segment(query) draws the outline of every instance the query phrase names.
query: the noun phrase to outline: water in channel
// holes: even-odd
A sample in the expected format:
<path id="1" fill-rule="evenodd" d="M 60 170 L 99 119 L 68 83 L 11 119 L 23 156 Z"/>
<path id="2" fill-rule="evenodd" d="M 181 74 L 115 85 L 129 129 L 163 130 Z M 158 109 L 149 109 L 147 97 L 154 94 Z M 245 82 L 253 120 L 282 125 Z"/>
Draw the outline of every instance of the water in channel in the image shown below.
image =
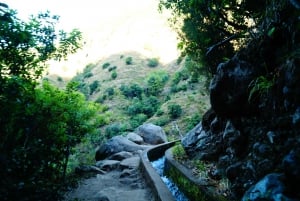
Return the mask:
<path id="1" fill-rule="evenodd" d="M 151 161 L 152 165 L 157 172 L 159 174 L 163 181 L 166 185 L 174 197 L 175 197 L 176 201 L 189 201 L 187 197 L 181 192 L 175 183 L 173 183 L 173 181 L 165 176 L 163 173 L 164 171 L 165 157 L 162 157 L 152 162 Z"/>

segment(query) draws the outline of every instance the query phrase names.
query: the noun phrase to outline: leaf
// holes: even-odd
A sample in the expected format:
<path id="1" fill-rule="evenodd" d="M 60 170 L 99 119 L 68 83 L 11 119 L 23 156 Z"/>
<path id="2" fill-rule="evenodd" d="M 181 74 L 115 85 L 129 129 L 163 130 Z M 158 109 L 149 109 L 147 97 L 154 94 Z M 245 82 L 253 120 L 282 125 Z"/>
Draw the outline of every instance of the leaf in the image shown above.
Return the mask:
<path id="1" fill-rule="evenodd" d="M 268 36 L 271 37 L 274 33 L 276 29 L 277 28 L 273 27 L 268 31 Z"/>

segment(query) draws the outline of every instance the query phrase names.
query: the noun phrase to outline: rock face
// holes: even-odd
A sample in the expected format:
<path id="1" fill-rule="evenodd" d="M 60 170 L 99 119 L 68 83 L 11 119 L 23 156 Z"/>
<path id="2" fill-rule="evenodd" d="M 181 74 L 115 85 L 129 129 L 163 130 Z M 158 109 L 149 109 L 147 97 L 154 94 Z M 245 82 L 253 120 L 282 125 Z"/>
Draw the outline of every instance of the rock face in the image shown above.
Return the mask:
<path id="1" fill-rule="evenodd" d="M 147 149 L 150 146 L 143 145 L 139 145 L 129 140 L 125 137 L 121 136 L 116 136 L 110 139 L 104 144 L 97 149 L 95 157 L 96 161 L 102 160 L 112 155 L 123 151 L 132 152 L 134 153 L 140 151 Z"/>
<path id="2" fill-rule="evenodd" d="M 239 59 L 238 57 L 234 57 L 234 58 L 225 63 L 222 63 L 218 66 L 216 74 L 212 80 L 210 86 L 210 99 L 213 110 L 221 116 L 232 116 L 239 115 L 245 113 L 251 112 L 250 108 L 253 107 L 248 101 L 248 93 L 249 85 L 252 80 L 257 77 L 258 73 L 256 69 L 248 62 Z"/>
<path id="3" fill-rule="evenodd" d="M 140 126 L 136 129 L 136 133 L 143 138 L 144 142 L 150 144 L 154 145 L 163 143 L 167 142 L 167 138 L 165 133 L 161 127 L 150 123 L 148 123 Z"/>
<path id="4" fill-rule="evenodd" d="M 294 52 L 292 46 L 299 46 L 300 40 L 294 41 L 295 35 L 300 36 L 299 29 L 294 27 L 300 24 L 300 20 L 281 17 L 275 36 L 264 36 L 252 41 L 227 62 L 219 65 L 210 85 L 210 93 L 211 109 L 204 114 L 201 122 L 182 139 L 182 143 L 188 155 L 192 158 L 207 161 L 214 164 L 221 176 L 230 179 L 230 189 L 233 195 L 231 200 L 247 200 L 251 201 L 266 200 L 300 200 L 300 194 L 298 186 L 300 181 L 300 90 L 300 56 L 287 58 L 280 57 Z M 295 12 L 294 8 L 287 5 L 282 12 Z M 274 25 L 269 24 L 268 30 Z M 289 28 L 282 25 L 289 24 Z M 296 24 L 291 24 L 292 20 Z"/>

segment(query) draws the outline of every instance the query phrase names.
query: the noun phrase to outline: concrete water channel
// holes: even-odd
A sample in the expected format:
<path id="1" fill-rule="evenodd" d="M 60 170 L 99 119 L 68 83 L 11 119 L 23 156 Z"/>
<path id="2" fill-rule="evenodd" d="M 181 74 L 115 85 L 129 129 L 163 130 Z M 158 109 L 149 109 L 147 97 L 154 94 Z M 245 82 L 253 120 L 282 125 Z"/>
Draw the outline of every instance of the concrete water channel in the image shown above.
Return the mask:
<path id="1" fill-rule="evenodd" d="M 167 187 L 168 188 L 175 199 L 177 201 L 189 201 L 189 200 L 184 194 L 173 181 L 169 177 L 164 174 L 165 160 L 165 156 L 162 157 L 156 160 L 151 162 L 152 165 L 159 175 Z"/>
<path id="2" fill-rule="evenodd" d="M 209 185 L 199 182 L 193 175 L 190 170 L 185 167 L 174 160 L 171 149 L 169 149 L 181 140 L 170 142 L 158 145 L 150 149 L 143 152 L 141 156 L 141 165 L 143 173 L 149 185 L 152 189 L 156 200 L 159 201 L 220 201 L 226 201 L 227 199 L 219 194 L 216 193 L 215 189 L 211 189 Z M 178 183 L 179 189 L 177 186 L 177 182 L 175 180 L 179 178 L 183 180 L 185 185 L 181 186 Z M 172 176 L 166 176 L 165 172 Z M 175 179 L 173 183 L 172 179 L 173 177 Z"/>

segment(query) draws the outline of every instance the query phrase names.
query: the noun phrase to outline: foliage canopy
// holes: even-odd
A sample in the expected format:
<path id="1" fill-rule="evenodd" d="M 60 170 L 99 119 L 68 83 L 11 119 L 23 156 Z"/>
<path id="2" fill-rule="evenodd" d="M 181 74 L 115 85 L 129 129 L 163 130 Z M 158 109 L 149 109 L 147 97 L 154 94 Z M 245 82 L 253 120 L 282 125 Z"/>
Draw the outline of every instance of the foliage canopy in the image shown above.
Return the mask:
<path id="1" fill-rule="evenodd" d="M 2 179 L 0 183 L 0 197 L 4 200 L 57 200 L 56 193 L 59 185 L 64 179 L 71 147 L 78 143 L 84 134 L 92 132 L 97 124 L 97 119 L 98 105 L 86 101 L 83 95 L 75 91 L 77 85 L 71 82 L 65 90 L 60 90 L 45 82 L 39 85 L 39 80 L 46 70 L 47 62 L 52 59 L 59 60 L 66 58 L 68 54 L 76 52 L 81 46 L 81 32 L 75 29 L 69 33 L 62 31 L 56 31 L 55 26 L 59 19 L 59 16 L 51 16 L 49 12 L 39 14 L 35 17 L 31 17 L 27 23 L 17 18 L 17 12 L 9 9 L 6 4 L 0 3 L 0 122 L 0 164 L 1 168 L 0 175 Z"/>
<path id="2" fill-rule="evenodd" d="M 217 65 L 225 59 L 232 57 L 235 51 L 244 44 L 250 36 L 250 33 L 254 31 L 255 26 L 263 19 L 262 12 L 265 8 L 266 1 L 258 2 L 254 0 L 226 0 L 222 1 L 214 0 L 184 0 L 180 1 L 176 0 L 160 0 L 159 7 L 160 10 L 166 9 L 171 10 L 172 16 L 170 20 L 171 24 L 177 32 L 180 39 L 178 46 L 182 51 L 183 55 L 188 55 L 198 62 L 203 63 L 205 67 L 210 73 L 214 74 L 216 70 Z"/>

